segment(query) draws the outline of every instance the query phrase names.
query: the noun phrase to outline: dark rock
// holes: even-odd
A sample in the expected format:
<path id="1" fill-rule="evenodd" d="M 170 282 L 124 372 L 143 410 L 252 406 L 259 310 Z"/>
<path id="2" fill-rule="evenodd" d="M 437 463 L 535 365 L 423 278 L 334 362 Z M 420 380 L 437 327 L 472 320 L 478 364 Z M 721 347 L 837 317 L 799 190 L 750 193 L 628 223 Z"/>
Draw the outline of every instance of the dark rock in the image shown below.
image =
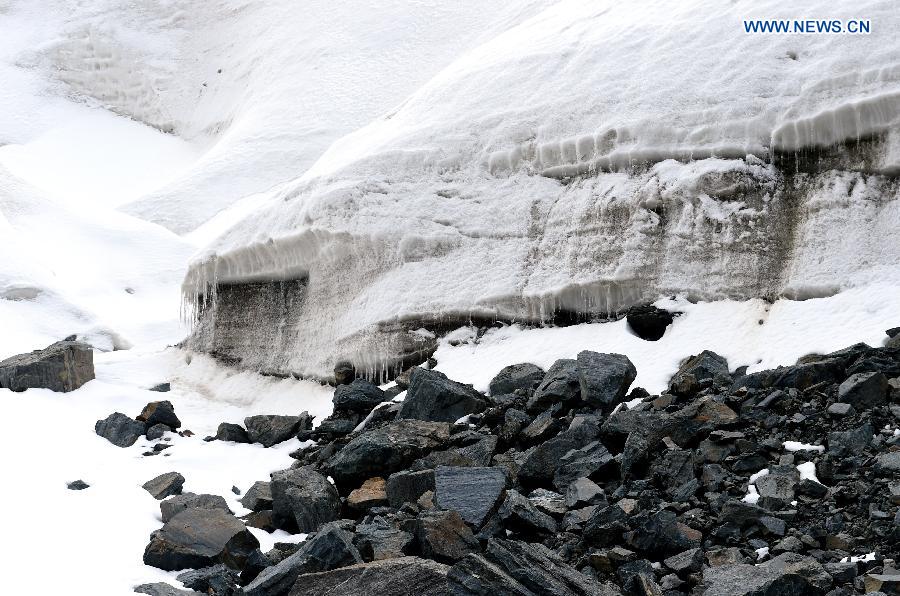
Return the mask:
<path id="1" fill-rule="evenodd" d="M 575 417 L 567 430 L 536 447 L 528 456 L 520 468 L 518 475 L 520 482 L 526 485 L 549 485 L 554 476 L 563 456 L 575 449 L 579 449 L 592 442 L 598 437 L 600 429 L 599 422 L 595 416 L 583 415 Z"/>
<path id="2" fill-rule="evenodd" d="M 219 564 L 208 567 L 184 572 L 178 575 L 177 579 L 188 589 L 214 596 L 231 596 L 235 595 L 239 586 L 239 574 L 224 564 Z"/>
<path id="3" fill-rule="evenodd" d="M 838 562 L 826 563 L 824 566 L 825 571 L 831 576 L 836 584 L 843 584 L 853 582 L 857 575 L 857 564 L 853 562 L 848 561 L 844 562 Z"/>
<path id="4" fill-rule="evenodd" d="M 670 390 L 674 393 L 680 395 L 687 395 L 698 391 L 702 382 L 719 378 L 730 379 L 728 363 L 725 358 L 709 350 L 705 350 L 699 354 L 692 356 L 684 361 L 670 381 Z"/>
<path id="5" fill-rule="evenodd" d="M 385 392 L 376 385 L 363 379 L 356 379 L 348 384 L 339 384 L 335 390 L 333 400 L 335 411 L 358 412 L 368 414 L 373 408 L 387 399 Z"/>
<path id="6" fill-rule="evenodd" d="M 550 368 L 527 403 L 527 412 L 538 412 L 546 409 L 558 403 L 563 404 L 573 404 L 579 402 L 581 395 L 581 389 L 577 361 L 570 359 L 562 359 L 556 361 Z"/>
<path id="7" fill-rule="evenodd" d="M 218 427 L 215 437 L 216 440 L 225 441 L 229 441 L 237 443 L 251 443 L 247 432 L 241 425 L 223 422 Z"/>
<path id="8" fill-rule="evenodd" d="M 558 555 L 542 545 L 499 539 L 489 539 L 484 554 L 471 554 L 453 566 L 446 577 L 451 593 L 457 596 L 525 596 L 547 595 L 562 596 L 610 596 L 619 593 L 604 586 L 566 564 Z"/>
<path id="9" fill-rule="evenodd" d="M 529 426 L 532 422 L 532 418 L 524 412 L 514 408 L 510 408 L 504 412 L 503 424 L 497 432 L 498 438 L 502 443 L 507 444 L 512 443 L 523 429 Z"/>
<path id="10" fill-rule="evenodd" d="M 855 414 L 855 410 L 851 404 L 838 402 L 830 405 L 827 410 L 828 414 L 833 417 L 840 418 Z"/>
<path id="11" fill-rule="evenodd" d="M 561 408 L 561 404 L 555 404 L 550 407 L 539 414 L 520 432 L 520 440 L 527 444 L 532 444 L 545 441 L 555 435 L 564 428 L 563 422 L 556 418 Z"/>
<path id="12" fill-rule="evenodd" d="M 820 564 L 811 558 L 790 553 L 786 553 L 759 565 L 733 564 L 707 568 L 703 573 L 703 581 L 706 586 L 705 596 L 774 596 L 823 594 L 832 581 Z"/>
<path id="13" fill-rule="evenodd" d="M 196 596 L 196 592 L 178 589 L 171 585 L 163 582 L 158 582 L 154 583 L 142 584 L 134 587 L 134 592 L 151 596 Z"/>
<path id="14" fill-rule="evenodd" d="M 270 485 L 275 523 L 277 527 L 290 531 L 295 529 L 299 532 L 312 532 L 324 523 L 338 519 L 340 515 L 341 501 L 336 488 L 323 476 L 310 467 L 283 470 L 272 473 Z"/>
<path id="15" fill-rule="evenodd" d="M 78 491 L 86 489 L 91 486 L 79 479 L 75 481 L 67 483 L 67 489 L 72 490 Z"/>
<path id="16" fill-rule="evenodd" d="M 403 556 L 411 552 L 414 542 L 414 538 L 412 533 L 403 530 L 382 520 L 377 520 L 370 523 L 358 525 L 356 529 L 356 545 L 365 561 L 369 561 L 395 558 Z"/>
<path id="17" fill-rule="evenodd" d="M 579 449 L 573 449 L 569 451 L 559 459 L 559 463 L 554 473 L 553 480 L 553 485 L 560 490 L 565 490 L 571 483 L 580 478 L 592 476 L 609 468 L 614 464 L 614 458 L 600 441 L 594 441 Z"/>
<path id="18" fill-rule="evenodd" d="M 167 426 L 163 424 L 155 424 L 147 429 L 145 435 L 148 440 L 157 440 L 163 438 L 163 437 L 167 431 L 168 433 L 171 429 Z"/>
<path id="19" fill-rule="evenodd" d="M 390 507 L 399 508 L 405 503 L 414 503 L 426 492 L 435 490 L 435 475 L 433 469 L 417 471 L 403 471 L 392 474 L 388 479 L 386 486 L 386 492 Z"/>
<path id="20" fill-rule="evenodd" d="M 699 531 L 693 529 L 678 521 L 676 515 L 672 512 L 665 509 L 649 516 L 633 531 L 626 534 L 626 541 L 632 547 L 654 555 L 669 556 L 700 546 L 702 535 Z"/>
<path id="21" fill-rule="evenodd" d="M 296 435 L 299 429 L 300 416 L 262 415 L 257 415 L 245 418 L 244 422 L 250 442 L 255 443 L 260 443 L 265 447 L 269 447 L 287 440 Z"/>
<path id="22" fill-rule="evenodd" d="M 378 595 L 403 596 L 450 596 L 447 586 L 447 566 L 430 560 L 413 557 L 400 558 L 355 565 L 328 572 L 302 575 L 295 584 L 289 596 L 374 596 Z"/>
<path id="23" fill-rule="evenodd" d="M 817 361 L 800 363 L 795 365 L 757 372 L 737 378 L 734 382 L 732 389 L 737 389 L 743 387 L 750 389 L 781 389 L 794 388 L 800 390 L 804 390 L 822 383 L 833 383 L 843 374 L 844 362 L 842 358 L 825 358 Z"/>
<path id="24" fill-rule="evenodd" d="M 894 569 L 885 569 L 885 573 L 872 573 L 866 574 L 863 578 L 863 585 L 867 593 L 880 592 L 889 595 L 896 595 L 900 594 L 900 572 Z"/>
<path id="25" fill-rule="evenodd" d="M 720 523 L 732 524 L 741 529 L 755 528 L 766 534 L 778 536 L 784 536 L 786 529 L 786 523 L 761 507 L 733 499 L 724 504 L 719 515 Z"/>
<path id="26" fill-rule="evenodd" d="M 103 420 L 96 421 L 95 430 L 96 434 L 106 439 L 115 445 L 121 447 L 128 447 L 134 444 L 144 433 L 144 424 L 140 423 L 121 413 L 115 412 Z"/>
<path id="27" fill-rule="evenodd" d="M 529 391 L 535 388 L 545 376 L 545 371 L 541 368 L 532 364 L 527 363 L 523 364 L 516 364 L 505 367 L 489 382 L 489 395 L 494 396 L 506 394 L 514 394 L 517 390 L 524 391 Z"/>
<path id="28" fill-rule="evenodd" d="M 882 372 L 867 372 L 852 375 L 839 385 L 838 392 L 838 401 L 850 404 L 858 410 L 862 410 L 886 403 L 890 388 L 887 378 Z"/>
<path id="29" fill-rule="evenodd" d="M 705 562 L 705 556 L 703 551 L 699 548 L 693 548 L 664 559 L 665 566 L 678 574 L 687 574 L 699 572 Z"/>
<path id="30" fill-rule="evenodd" d="M 468 554 L 479 550 L 479 543 L 458 512 L 454 511 L 424 511 L 417 517 L 415 527 L 415 536 L 423 555 L 428 558 L 434 559 L 442 562 L 451 562 L 456 561 Z"/>
<path id="31" fill-rule="evenodd" d="M 374 507 L 387 505 L 388 501 L 386 490 L 386 483 L 384 479 L 380 477 L 374 477 L 365 481 L 361 487 L 352 491 L 347 499 L 347 505 L 352 509 L 358 511 L 365 511 Z"/>
<path id="32" fill-rule="evenodd" d="M 59 392 L 67 392 L 75 390 L 94 378 L 93 351 L 88 345 L 75 341 L 62 341 L 55 343 L 44 349 L 10 357 L 0 362 L 0 388 L 10 389 L 15 392 L 20 392 L 30 388 L 43 388 Z"/>
<path id="33" fill-rule="evenodd" d="M 169 496 L 181 494 L 185 479 L 182 475 L 176 472 L 168 472 L 160 475 L 146 482 L 141 486 L 157 500 L 161 500 Z"/>
<path id="34" fill-rule="evenodd" d="M 149 389 L 149 391 L 158 392 L 169 392 L 171 389 L 171 384 L 167 382 L 155 385 Z"/>
<path id="35" fill-rule="evenodd" d="M 218 495 L 186 493 L 170 497 L 160 502 L 161 517 L 163 522 L 167 522 L 183 510 L 190 508 L 219 509 L 231 513 L 231 512 L 224 498 Z"/>
<path id="36" fill-rule="evenodd" d="M 530 501 L 515 490 L 509 490 L 503 503 L 498 512 L 499 517 L 503 520 L 505 526 L 511 530 L 531 534 L 554 534 L 557 529 L 557 523 L 552 517 L 538 510 Z"/>
<path id="37" fill-rule="evenodd" d="M 238 519 L 224 511 L 217 509 L 203 509 L 191 508 L 178 513 L 161 528 L 153 533 L 144 553 L 144 563 L 169 571 L 191 568 L 200 568 L 222 563 L 237 569 L 242 568 L 247 558 L 259 545 L 257 540 Z"/>
<path id="38" fill-rule="evenodd" d="M 353 364 L 347 361 L 337 362 L 334 368 L 334 372 L 335 384 L 339 386 L 342 385 L 350 385 L 356 377 L 356 370 Z"/>
<path id="39" fill-rule="evenodd" d="M 454 422 L 465 415 L 482 412 L 487 406 L 488 402 L 484 396 L 470 387 L 451 380 L 440 372 L 418 367 L 412 370 L 407 395 L 398 414 L 398 419 L 411 419 L 438 422 Z"/>
<path id="40" fill-rule="evenodd" d="M 275 531 L 277 528 L 274 521 L 274 514 L 272 510 L 260 510 L 241 517 L 247 526 L 264 530 L 270 533 Z"/>
<path id="41" fill-rule="evenodd" d="M 565 502 L 565 497 L 559 493 L 545 489 L 538 489 L 532 491 L 527 497 L 528 501 L 540 511 L 552 516 L 561 516 L 565 514 L 567 510 Z"/>
<path id="42" fill-rule="evenodd" d="M 506 485 L 506 473 L 499 467 L 448 467 L 440 466 L 434 472 L 434 502 L 439 508 L 457 511 L 465 521 L 477 528 L 481 526 L 500 500 Z"/>
<path id="43" fill-rule="evenodd" d="M 824 497 L 828 491 L 827 487 L 813 480 L 807 478 L 800 481 L 800 482 L 796 487 L 797 494 L 819 499 Z"/>
<path id="44" fill-rule="evenodd" d="M 331 474 L 340 486 L 357 486 L 364 480 L 374 476 L 389 474 L 403 469 L 415 460 L 447 442 L 449 438 L 449 425 L 441 422 L 429 422 L 417 420 L 399 420 L 381 428 L 366 432 L 355 437 L 334 456 L 328 463 Z"/>
<path id="45" fill-rule="evenodd" d="M 874 430 L 871 424 L 867 422 L 857 428 L 841 432 L 831 432 L 827 434 L 828 450 L 828 454 L 840 457 L 859 454 L 871 443 Z"/>
<path id="46" fill-rule="evenodd" d="M 331 570 L 363 562 L 362 558 L 353 543 L 353 535 L 340 527 L 339 523 L 329 523 L 322 527 L 313 537 L 308 540 L 294 553 L 275 565 L 265 569 L 251 582 L 243 588 L 243 596 L 285 596 L 297 581 L 297 577 L 304 574 Z"/>
<path id="47" fill-rule="evenodd" d="M 146 430 L 158 424 L 164 425 L 172 430 L 176 430 L 181 426 L 181 422 L 175 414 L 173 405 L 168 401 L 158 401 L 148 403 L 136 418 L 137 421 L 144 423 Z"/>
<path id="48" fill-rule="evenodd" d="M 565 498 L 566 505 L 569 509 L 573 509 L 602 502 L 606 497 L 602 488 L 588 478 L 579 478 L 569 484 L 567 490 Z"/>
<path id="49" fill-rule="evenodd" d="M 652 305 L 641 305 L 630 308 L 626 315 L 626 320 L 628 325 L 635 334 L 642 339 L 649 341 L 656 341 L 662 338 L 667 328 L 674 320 L 673 313 L 656 307 Z"/>
<path id="50" fill-rule="evenodd" d="M 298 440 L 304 441 L 312 439 L 315 416 L 310 415 L 307 411 L 303 411 L 299 416 L 299 419 L 297 435 Z"/>
<path id="51" fill-rule="evenodd" d="M 876 457 L 876 468 L 880 471 L 896 473 L 900 473 L 900 451 L 895 451 L 881 454 Z"/>
<path id="52" fill-rule="evenodd" d="M 590 405 L 607 412 L 623 401 L 629 388 L 636 377 L 637 372 L 635 367 L 626 356 L 619 354 L 606 354 L 587 351 L 581 351 L 577 357 L 577 368 L 582 400 Z"/>

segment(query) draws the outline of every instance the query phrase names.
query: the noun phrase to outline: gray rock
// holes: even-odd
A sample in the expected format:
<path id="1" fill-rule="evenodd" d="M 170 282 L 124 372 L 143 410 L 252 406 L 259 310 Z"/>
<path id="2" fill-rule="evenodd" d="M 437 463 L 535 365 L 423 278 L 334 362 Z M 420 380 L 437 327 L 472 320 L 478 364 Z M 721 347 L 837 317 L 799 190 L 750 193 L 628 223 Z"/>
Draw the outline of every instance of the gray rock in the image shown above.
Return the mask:
<path id="1" fill-rule="evenodd" d="M 158 500 L 162 500 L 169 496 L 181 494 L 185 479 L 182 475 L 176 472 L 168 472 L 160 475 L 144 483 L 142 487 Z"/>
<path id="2" fill-rule="evenodd" d="M 185 493 L 180 495 L 172 496 L 160 502 L 160 506 L 162 521 L 166 522 L 185 509 L 192 508 L 219 509 L 231 513 L 231 512 L 224 498 L 218 495 Z"/>
<path id="3" fill-rule="evenodd" d="M 178 429 L 182 424 L 175 414 L 173 405 L 168 400 L 149 402 L 135 420 L 144 423 L 145 428 L 149 429 L 155 425 L 160 424 L 164 425 L 173 431 Z"/>
<path id="4" fill-rule="evenodd" d="M 238 443 L 250 443 L 249 435 L 245 429 L 240 424 L 224 423 L 219 424 L 215 437 L 216 440 L 233 442 Z"/>
<path id="5" fill-rule="evenodd" d="M 667 558 L 663 561 L 666 567 L 678 574 L 687 574 L 699 572 L 705 562 L 705 555 L 702 549 L 698 548 L 692 548 Z"/>
<path id="6" fill-rule="evenodd" d="M 398 414 L 398 419 L 412 419 L 439 422 L 454 422 L 465 415 L 482 412 L 487 406 L 487 398 L 469 386 L 452 381 L 440 372 L 417 367 L 412 370 L 407 395 Z"/>
<path id="7" fill-rule="evenodd" d="M 856 428 L 847 431 L 839 432 L 829 432 L 827 436 L 828 449 L 828 453 L 839 457 L 859 454 L 871 443 L 874 432 L 873 426 L 868 422 Z"/>
<path id="8" fill-rule="evenodd" d="M 146 594 L 150 596 L 196 596 L 197 592 L 178 589 L 171 585 L 163 582 L 157 582 L 138 585 L 134 589 L 134 593 Z"/>
<path id="9" fill-rule="evenodd" d="M 243 588 L 243 596 L 282 596 L 288 594 L 300 574 L 327 571 L 355 564 L 362 563 L 362 558 L 353 543 L 353 535 L 340 527 L 338 523 L 328 523 L 294 553 L 275 565 L 266 568 L 251 582 Z"/>
<path id="10" fill-rule="evenodd" d="M 838 386 L 838 401 L 850 404 L 858 410 L 862 410 L 886 403 L 890 388 L 887 378 L 882 372 L 867 372 L 852 375 Z"/>
<path id="11" fill-rule="evenodd" d="M 705 596 L 779 596 L 824 594 L 831 580 L 820 564 L 813 559 L 790 553 L 786 553 L 759 565 L 742 564 L 727 564 L 706 568 L 703 572 L 703 581 L 706 586 Z"/>
<path id="12" fill-rule="evenodd" d="M 532 444 L 545 441 L 553 436 L 565 427 L 563 422 L 556 418 L 561 408 L 561 404 L 554 404 L 536 416 L 525 428 L 520 431 L 520 440 L 528 444 Z"/>
<path id="13" fill-rule="evenodd" d="M 268 509 L 272 509 L 273 503 L 271 486 L 270 482 L 260 481 L 256 481 L 251 487 L 241 498 L 240 502 L 244 507 L 253 511 L 260 511 Z"/>
<path id="14" fill-rule="evenodd" d="M 440 466 L 434 472 L 434 502 L 439 508 L 457 511 L 467 523 L 479 528 L 494 509 L 502 495 L 506 484 L 506 475 L 503 469 L 496 467 L 450 467 Z"/>
<path id="15" fill-rule="evenodd" d="M 579 415 L 574 418 L 568 429 L 551 439 L 537 446 L 526 458 L 519 471 L 518 476 L 523 485 L 549 485 L 561 463 L 562 458 L 572 450 L 579 449 L 592 442 L 598 437 L 600 428 L 599 420 L 595 416 L 585 415 Z"/>
<path id="16" fill-rule="evenodd" d="M 356 487 L 370 477 L 390 474 L 405 468 L 415 460 L 447 442 L 449 438 L 449 424 L 440 422 L 429 422 L 417 420 L 398 420 L 383 427 L 363 433 L 355 437 L 328 461 L 328 466 L 332 476 L 340 486 Z"/>
<path id="17" fill-rule="evenodd" d="M 277 527 L 290 531 L 305 532 L 314 532 L 322 524 L 339 519 L 340 515 L 341 503 L 337 490 L 325 477 L 309 466 L 300 468 L 283 470 L 272 473 L 270 485 L 273 505 L 274 521 Z"/>
<path id="18" fill-rule="evenodd" d="M 85 490 L 91 486 L 79 479 L 75 481 L 67 483 L 67 489 L 76 491 Z"/>
<path id="19" fill-rule="evenodd" d="M 31 388 L 44 388 L 59 392 L 67 392 L 75 390 L 94 378 L 93 351 L 88 345 L 75 341 L 59 341 L 44 349 L 10 357 L 0 362 L 0 387 L 18 392 Z"/>
<path id="20" fill-rule="evenodd" d="M 625 534 L 626 542 L 633 548 L 653 555 L 670 556 L 690 549 L 699 547 L 702 539 L 702 534 L 680 522 L 673 511 L 662 510 L 649 516 L 632 531 Z"/>
<path id="21" fill-rule="evenodd" d="M 258 541 L 237 518 L 219 509 L 201 509 L 191 508 L 178 513 L 161 528 L 153 533 L 144 553 L 143 563 L 169 571 L 193 568 L 200 568 L 222 563 L 237 569 L 242 568 L 250 554 L 259 547 Z"/>
<path id="22" fill-rule="evenodd" d="M 244 424 L 247 430 L 248 437 L 251 443 L 260 443 L 265 447 L 269 447 L 287 440 L 295 436 L 299 430 L 300 416 L 260 415 L 245 417 Z"/>
<path id="23" fill-rule="evenodd" d="M 511 365 L 504 368 L 489 382 L 489 394 L 492 396 L 507 394 L 512 394 L 519 390 L 526 391 L 534 389 L 537 385 L 544 377 L 546 373 L 543 369 L 533 364 L 528 363 Z"/>
<path id="24" fill-rule="evenodd" d="M 348 361 L 341 361 L 336 364 L 334 368 L 334 376 L 336 385 L 350 384 L 356 377 L 356 370 L 354 365 Z"/>
<path id="25" fill-rule="evenodd" d="M 350 566 L 328 572 L 302 575 L 295 584 L 289 596 L 374 596 L 379 595 L 402 596 L 450 596 L 447 586 L 447 566 L 436 562 L 415 557 L 400 558 Z"/>
<path id="26" fill-rule="evenodd" d="M 794 499 L 796 487 L 800 480 L 798 471 L 792 466 L 781 466 L 777 467 L 771 467 L 769 473 L 757 479 L 755 484 L 761 498 L 769 498 L 778 500 L 784 505 L 788 504 Z"/>
<path id="27" fill-rule="evenodd" d="M 416 520 L 415 529 L 415 536 L 423 555 L 428 558 L 444 562 L 455 562 L 470 553 L 479 551 L 479 543 L 458 512 L 430 510 L 420 513 Z"/>
<path id="28" fill-rule="evenodd" d="M 124 448 L 133 445 L 144 433 L 144 424 L 134 420 L 124 414 L 119 412 L 115 412 L 103 420 L 98 420 L 95 425 L 95 430 L 96 434 L 106 439 L 115 445 Z"/>
<path id="29" fill-rule="evenodd" d="M 219 564 L 199 569 L 186 571 L 178 575 L 177 579 L 188 589 L 213 596 L 230 596 L 235 593 L 239 585 L 239 573 L 223 564 Z"/>
<path id="30" fill-rule="evenodd" d="M 402 557 L 410 552 L 414 543 L 414 538 L 412 534 L 386 522 L 382 518 L 377 518 L 371 523 L 357 525 L 355 543 L 365 561 L 373 561 Z"/>
<path id="31" fill-rule="evenodd" d="M 526 408 L 528 412 L 538 412 L 546 409 L 558 403 L 577 403 L 581 396 L 581 389 L 577 361 L 570 359 L 559 359 L 549 369 L 533 394 L 528 400 Z"/>
<path id="32" fill-rule="evenodd" d="M 388 479 L 386 485 L 386 492 L 389 504 L 394 508 L 399 508 L 405 503 L 415 503 L 426 491 L 435 491 L 435 474 L 433 469 L 417 471 L 403 471 L 392 474 Z"/>
<path id="33" fill-rule="evenodd" d="M 897 473 L 900 473 L 900 451 L 890 452 L 881 454 L 876 457 L 876 468 L 881 471 Z"/>
<path id="34" fill-rule="evenodd" d="M 527 495 L 527 500 L 539 510 L 549 515 L 561 516 L 565 514 L 567 510 L 565 502 L 565 497 L 559 493 L 545 489 L 538 488 Z"/>
<path id="35" fill-rule="evenodd" d="M 355 379 L 351 383 L 338 385 L 333 396 L 334 411 L 358 412 L 367 414 L 377 405 L 387 400 L 385 392 L 376 385 L 363 379 Z"/>
<path id="36" fill-rule="evenodd" d="M 163 382 L 165 383 L 160 383 L 149 388 L 149 391 L 158 392 L 167 392 L 171 391 L 171 383 L 167 382 Z"/>
<path id="37" fill-rule="evenodd" d="M 684 395 L 696 392 L 703 381 L 711 380 L 717 377 L 725 379 L 730 378 L 727 359 L 709 350 L 705 350 L 699 354 L 692 356 L 684 361 L 670 381 L 670 390 L 676 394 Z"/>
<path id="38" fill-rule="evenodd" d="M 168 433 L 171 429 L 167 426 L 163 424 L 155 424 L 148 428 L 145 435 L 148 440 L 157 440 L 163 438 L 163 437 L 167 431 Z"/>
<path id="39" fill-rule="evenodd" d="M 561 457 L 553 476 L 553 485 L 560 490 L 565 490 L 571 483 L 580 478 L 588 477 L 613 467 L 614 458 L 600 441 L 593 441 L 579 449 L 571 450 Z"/>
<path id="40" fill-rule="evenodd" d="M 607 412 L 623 401 L 637 373 L 636 368 L 626 356 L 619 354 L 607 354 L 588 351 L 581 351 L 577 357 L 577 367 L 581 393 L 581 399 L 588 404 Z"/>
<path id="41" fill-rule="evenodd" d="M 885 569 L 885 573 L 868 573 L 862 578 L 864 587 L 867 593 L 879 592 L 890 595 L 895 595 L 900 594 L 900 574 L 894 569 Z"/>
<path id="42" fill-rule="evenodd" d="M 498 512 L 499 517 L 503 520 L 505 526 L 509 529 L 529 534 L 554 534 L 557 529 L 557 523 L 552 517 L 537 509 L 530 501 L 515 490 L 509 490 L 503 503 Z"/>
<path id="43" fill-rule="evenodd" d="M 484 554 L 471 554 L 453 566 L 446 577 L 451 593 L 457 596 L 532 596 L 543 595 L 566 596 L 612 596 L 618 593 L 566 564 L 559 556 L 542 545 L 499 539 L 489 539 Z"/>
<path id="44" fill-rule="evenodd" d="M 837 402 L 830 405 L 827 409 L 828 414 L 833 417 L 838 418 L 854 414 L 855 410 L 851 404 L 845 403 Z"/>
<path id="45" fill-rule="evenodd" d="M 569 484 L 566 493 L 566 504 L 567 508 L 572 509 L 583 507 L 589 505 L 593 505 L 605 500 L 605 494 L 602 488 L 588 478 L 581 477 Z"/>

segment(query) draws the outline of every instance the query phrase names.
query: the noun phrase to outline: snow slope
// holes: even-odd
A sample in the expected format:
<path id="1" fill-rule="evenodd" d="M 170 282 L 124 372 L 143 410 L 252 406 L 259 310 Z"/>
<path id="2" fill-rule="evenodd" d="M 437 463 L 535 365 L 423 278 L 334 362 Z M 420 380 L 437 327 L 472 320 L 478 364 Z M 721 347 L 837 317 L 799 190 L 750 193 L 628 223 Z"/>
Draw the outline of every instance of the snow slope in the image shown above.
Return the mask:
<path id="1" fill-rule="evenodd" d="M 846 3 L 828 8 L 828 18 L 870 17 L 875 31 L 869 36 L 749 35 L 742 32 L 742 18 L 796 18 L 790 6 L 775 2 L 695 3 L 558 2 L 459 57 L 393 111 L 335 142 L 304 175 L 271 191 L 269 200 L 219 238 L 191 266 L 184 286 L 188 301 L 217 303 L 195 333 L 195 347 L 228 353 L 252 368 L 325 377 L 339 357 L 376 369 L 425 349 L 408 330 L 429 322 L 464 321 L 468 316 L 544 322 L 560 311 L 602 314 L 663 295 L 684 294 L 696 299 L 816 297 L 878 281 L 900 282 L 900 242 L 892 232 L 900 221 L 896 179 L 900 90 L 900 48 L 891 39 L 898 17 L 891 2 Z M 217 285 L 249 283 L 301 280 L 289 298 L 292 314 L 283 319 L 262 312 L 244 325 L 229 315 L 250 298 L 235 290 L 217 294 Z"/>

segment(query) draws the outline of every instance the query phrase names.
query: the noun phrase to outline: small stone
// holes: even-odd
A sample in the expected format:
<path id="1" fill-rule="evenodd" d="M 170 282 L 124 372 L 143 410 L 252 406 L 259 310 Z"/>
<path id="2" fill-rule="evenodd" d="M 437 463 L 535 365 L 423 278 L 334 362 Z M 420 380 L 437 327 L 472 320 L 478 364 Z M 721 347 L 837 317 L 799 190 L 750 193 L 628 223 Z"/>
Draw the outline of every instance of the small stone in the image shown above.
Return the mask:
<path id="1" fill-rule="evenodd" d="M 830 405 L 827 410 L 828 414 L 833 417 L 838 418 L 855 414 L 855 410 L 851 404 L 847 403 L 836 402 Z"/>
<path id="2" fill-rule="evenodd" d="M 142 487 L 150 493 L 155 499 L 160 500 L 173 495 L 180 495 L 186 478 L 176 472 L 170 472 L 162 474 L 143 484 Z"/>
<path id="3" fill-rule="evenodd" d="M 166 432 L 171 430 L 168 426 L 161 424 L 155 424 L 147 429 L 145 436 L 149 440 L 157 440 L 163 438 Z"/>
<path id="4" fill-rule="evenodd" d="M 214 438 L 221 441 L 228 441 L 238 443 L 251 443 L 247 432 L 241 425 L 223 422 L 218 426 L 216 434 Z"/>
<path id="5" fill-rule="evenodd" d="M 83 490 L 89 488 L 90 485 L 79 479 L 75 481 L 67 483 L 67 489 L 72 490 L 78 491 Z"/>
<path id="6" fill-rule="evenodd" d="M 124 448 L 133 445 L 144 433 L 145 427 L 143 423 L 134 420 L 122 413 L 115 412 L 103 420 L 96 421 L 95 430 L 96 434 L 106 439 L 115 445 Z"/>
<path id="7" fill-rule="evenodd" d="M 231 512 L 224 498 L 218 495 L 185 493 L 179 495 L 171 496 L 160 502 L 161 517 L 163 522 L 167 522 L 183 510 L 191 508 L 218 509 L 231 513 Z"/>
<path id="8" fill-rule="evenodd" d="M 171 389 L 171 384 L 167 382 L 155 385 L 148 390 L 158 392 L 169 392 Z"/>

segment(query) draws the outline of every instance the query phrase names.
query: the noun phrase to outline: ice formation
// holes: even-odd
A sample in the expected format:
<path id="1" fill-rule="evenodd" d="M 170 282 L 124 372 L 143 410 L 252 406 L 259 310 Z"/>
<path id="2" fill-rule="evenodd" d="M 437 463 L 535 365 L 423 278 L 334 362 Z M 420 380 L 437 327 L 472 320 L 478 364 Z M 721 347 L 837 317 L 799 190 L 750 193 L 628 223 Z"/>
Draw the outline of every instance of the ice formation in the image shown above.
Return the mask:
<path id="1" fill-rule="evenodd" d="M 432 349 L 434 342 L 411 331 L 474 319 L 545 322 L 563 313 L 602 315 L 665 295 L 682 294 L 694 299 L 814 298 L 877 282 L 898 282 L 900 204 L 896 175 L 900 161 L 900 49 L 887 38 L 899 16 L 889 2 L 846 3 L 828 8 L 835 19 L 865 16 L 877 25 L 870 36 L 747 35 L 740 28 L 742 18 L 793 18 L 790 6 L 765 1 L 753 4 L 558 2 L 462 54 L 394 110 L 335 142 L 306 173 L 272 191 L 263 205 L 216 240 L 191 264 L 183 290 L 200 315 L 191 344 L 252 368 L 280 374 L 327 376 L 334 361 L 345 357 L 374 372 L 403 365 Z"/>

